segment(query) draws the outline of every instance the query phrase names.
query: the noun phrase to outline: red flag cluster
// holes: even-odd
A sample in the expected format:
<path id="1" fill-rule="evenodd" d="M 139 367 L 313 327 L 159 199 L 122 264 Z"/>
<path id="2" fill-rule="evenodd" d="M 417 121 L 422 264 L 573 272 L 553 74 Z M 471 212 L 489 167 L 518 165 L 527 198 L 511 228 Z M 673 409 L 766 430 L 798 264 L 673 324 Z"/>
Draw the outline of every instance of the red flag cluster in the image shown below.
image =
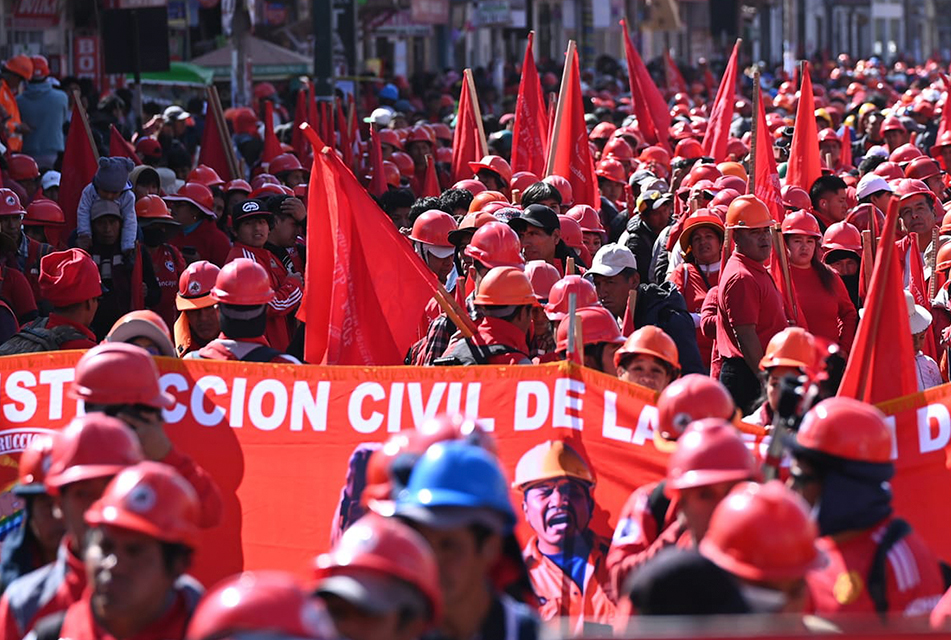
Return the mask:
<path id="1" fill-rule="evenodd" d="M 670 125 L 670 117 L 667 104 L 650 75 L 647 69 L 632 43 L 626 21 L 622 20 L 621 25 L 625 35 L 625 50 L 628 69 L 633 112 L 637 119 L 639 129 L 647 142 L 652 145 L 659 145 L 668 149 L 668 132 Z"/>
<path id="2" fill-rule="evenodd" d="M 513 172 L 527 171 L 539 176 L 544 175 L 549 139 L 549 123 L 540 81 L 534 59 L 533 48 L 534 32 L 529 34 L 524 59 L 516 106 L 512 140 L 511 165 Z"/>
<path id="3" fill-rule="evenodd" d="M 786 175 L 786 184 L 800 187 L 808 192 L 814 181 L 822 175 L 822 167 L 820 157 L 818 139 L 818 131 L 814 113 L 815 109 L 814 97 L 808 62 L 805 62 L 795 120 L 795 125 Z"/>
<path id="4" fill-rule="evenodd" d="M 704 136 L 703 145 L 705 155 L 713 158 L 718 163 L 727 160 L 727 148 L 731 124 L 735 106 L 735 99 L 738 65 L 739 41 L 735 44 L 723 76 L 713 106 L 707 129 Z"/>

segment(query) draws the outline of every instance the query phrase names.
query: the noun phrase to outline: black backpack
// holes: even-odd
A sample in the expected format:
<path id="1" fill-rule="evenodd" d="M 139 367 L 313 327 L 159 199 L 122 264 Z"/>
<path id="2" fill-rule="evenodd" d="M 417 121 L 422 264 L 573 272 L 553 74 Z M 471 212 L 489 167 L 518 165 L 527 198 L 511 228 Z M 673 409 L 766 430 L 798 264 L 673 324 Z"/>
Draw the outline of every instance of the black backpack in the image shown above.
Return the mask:
<path id="1" fill-rule="evenodd" d="M 89 337 L 70 325 L 61 325 L 51 329 L 47 329 L 48 317 L 44 317 L 33 321 L 23 326 L 20 331 L 0 346 L 0 356 L 59 350 L 62 344 L 71 340 L 84 339 Z"/>
<path id="2" fill-rule="evenodd" d="M 677 346 L 682 375 L 693 373 L 707 373 L 703 365 L 698 346 L 693 318 L 687 310 L 685 301 L 681 293 L 672 282 L 666 281 L 659 284 L 640 284 L 637 289 L 637 299 L 634 318 L 634 326 L 639 328 L 648 325 L 653 325 L 658 327 L 671 337 Z"/>
<path id="3" fill-rule="evenodd" d="M 522 353 L 515 348 L 499 344 L 476 346 L 468 339 L 458 341 L 448 353 L 433 362 L 433 366 L 468 366 L 488 364 L 489 357 L 511 353 Z"/>

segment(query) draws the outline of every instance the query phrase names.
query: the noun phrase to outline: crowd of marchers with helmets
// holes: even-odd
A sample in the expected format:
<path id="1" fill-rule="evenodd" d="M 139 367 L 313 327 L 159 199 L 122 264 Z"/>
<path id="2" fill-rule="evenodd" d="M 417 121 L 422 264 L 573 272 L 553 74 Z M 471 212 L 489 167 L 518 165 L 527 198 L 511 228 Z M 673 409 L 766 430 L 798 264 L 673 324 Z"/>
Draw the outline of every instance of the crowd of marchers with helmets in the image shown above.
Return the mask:
<path id="1" fill-rule="evenodd" d="M 948 381 L 951 250 L 951 131 L 941 128 L 948 98 L 942 65 L 839 59 L 818 64 L 812 73 L 821 173 L 808 188 L 782 185 L 783 223 L 775 239 L 770 205 L 749 194 L 752 104 L 741 96 L 733 106 L 727 161 L 713 162 L 702 147 L 714 96 L 707 62 L 687 69 L 683 91 L 658 81 L 672 124 L 652 146 L 633 112 L 625 69 L 606 55 L 581 75 L 587 126 L 600 196 L 599 207 L 575 202 L 568 176 L 513 172 L 510 164 L 518 68 L 507 69 L 501 88 L 482 73 L 474 79 L 490 154 L 469 164 L 471 178 L 450 179 L 459 73 L 361 83 L 358 162 L 370 167 L 369 130 L 380 141 L 380 175 L 357 176 L 386 186 L 374 199 L 393 223 L 414 253 L 470 317 L 471 336 L 434 301 L 419 310 L 419 327 L 404 364 L 419 366 L 525 365 L 568 360 L 657 393 L 653 448 L 669 453 L 665 478 L 632 491 L 609 539 L 591 530 L 598 469 L 567 441 L 547 440 L 525 452 L 507 478 L 492 434 L 478 421 L 448 414 L 398 434 L 368 456 L 363 484 L 326 549 L 315 549 L 310 584 L 279 571 L 245 571 L 205 590 L 188 572 L 203 531 L 221 521 L 222 498 L 213 478 L 168 439 L 162 414 L 175 400 L 160 387 L 154 356 L 292 364 L 304 362 L 304 326 L 298 316 L 304 292 L 309 151 L 294 145 L 291 111 L 306 82 L 257 83 L 252 106 L 226 108 L 224 116 L 243 176 L 227 182 L 197 158 L 205 105 L 147 105 L 141 122 L 125 89 L 102 96 L 84 80 L 52 77 L 45 57 L 16 55 L 0 66 L 0 356 L 83 348 L 67 396 L 84 403 L 85 413 L 51 438 L 36 438 L 20 458 L 16 494 L 25 517 L 0 545 L 0 630 L 6 639 L 134 640 L 273 638 L 376 640 L 538 639 L 545 625 L 562 634 L 618 633 L 651 616 L 766 615 L 796 631 L 842 629 L 852 620 L 951 629 L 950 571 L 892 506 L 892 434 L 881 411 L 836 394 L 865 303 L 870 255 L 862 240 L 881 236 L 889 207 L 897 208 L 905 303 L 915 356 L 906 363 L 921 391 Z M 66 132 L 75 95 L 90 112 L 91 139 L 102 151 L 95 176 L 81 193 L 72 229 L 59 203 Z M 767 135 L 784 180 L 800 95 L 792 77 L 763 73 Z M 781 253 L 797 318 L 777 286 L 775 252 Z M 109 130 L 134 149 L 135 160 L 107 154 Z M 282 153 L 263 161 L 264 131 L 276 129 Z M 441 195 L 421 197 L 432 157 Z M 557 91 L 556 66 L 542 65 L 542 88 Z M 531 535 L 516 539 L 519 522 Z"/>

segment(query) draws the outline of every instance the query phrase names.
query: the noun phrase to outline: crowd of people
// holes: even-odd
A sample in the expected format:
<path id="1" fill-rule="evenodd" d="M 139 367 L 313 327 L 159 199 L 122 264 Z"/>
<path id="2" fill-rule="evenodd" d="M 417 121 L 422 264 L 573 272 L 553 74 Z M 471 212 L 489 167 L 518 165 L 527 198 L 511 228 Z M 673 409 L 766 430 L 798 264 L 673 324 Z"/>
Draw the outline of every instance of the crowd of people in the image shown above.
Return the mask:
<path id="1" fill-rule="evenodd" d="M 566 359 L 660 394 L 653 446 L 671 453 L 664 481 L 635 488 L 617 519 L 613 540 L 590 531 L 595 477 L 583 456 L 563 441 L 546 441 L 522 455 L 510 486 L 491 435 L 477 422 L 450 415 L 395 438 L 370 456 L 359 518 L 343 527 L 328 551 L 317 556 L 310 592 L 285 573 L 248 571 L 206 592 L 186 573 L 202 532 L 221 519 L 221 497 L 213 479 L 167 439 L 161 415 L 172 399 L 161 390 L 152 356 L 302 364 L 305 328 L 300 319 L 308 239 L 308 174 L 313 152 L 294 147 L 291 125 L 296 96 L 259 82 L 253 105 L 224 112 L 242 175 L 223 176 L 197 160 L 205 117 L 200 104 L 170 105 L 139 127 L 119 94 L 90 101 L 92 127 L 128 137 L 136 158 L 103 155 L 73 213 L 58 204 L 71 100 L 43 57 L 19 55 L 1 63 L 0 355 L 85 348 L 69 392 L 87 411 L 51 440 L 38 437 L 21 458 L 16 492 L 26 508 L 22 526 L 2 542 L 0 618 L 5 638 L 219 638 L 266 632 L 274 637 L 374 639 L 538 637 L 542 623 L 561 621 L 566 634 L 625 629 L 641 616 L 770 613 L 792 615 L 795 628 L 819 629 L 857 614 L 951 625 L 948 569 L 891 506 L 892 436 L 879 410 L 836 395 L 868 292 L 872 243 L 882 235 L 890 206 L 898 209 L 901 266 L 919 391 L 948 381 L 951 178 L 951 130 L 941 128 L 949 90 L 938 62 L 914 66 L 842 58 L 818 67 L 812 75 L 821 173 L 808 188 L 783 185 L 781 227 L 765 201 L 750 193 L 753 104 L 742 96 L 734 102 L 727 160 L 706 157 L 702 141 L 711 118 L 712 87 L 699 78 L 679 91 L 660 83 L 673 125 L 652 145 L 632 113 L 624 68 L 606 63 L 584 75 L 584 103 L 600 203 L 575 203 L 569 177 L 512 170 L 513 115 L 509 87 L 480 88 L 489 155 L 469 162 L 465 178 L 451 174 L 458 78 L 445 77 L 422 93 L 400 78 L 365 92 L 353 171 L 364 185 L 383 183 L 373 215 L 386 215 L 468 319 L 434 301 L 418 310 L 417 340 L 406 351 L 405 364 L 421 366 L 538 364 Z M 801 96 L 793 78 L 764 80 L 767 133 L 784 178 Z M 794 426 L 784 467 L 759 446 L 786 419 Z M 522 514 L 535 535 L 520 546 L 510 488 L 523 495 Z M 282 138 L 280 154 L 263 161 L 264 137 L 272 124 Z M 422 196 L 432 157 L 441 194 Z M 809 407 L 788 399 L 811 388 Z M 557 76 L 545 73 L 541 85 L 557 90 Z M 372 175 L 373 139 L 383 158 Z M 776 275 L 778 251 L 789 274 Z"/>

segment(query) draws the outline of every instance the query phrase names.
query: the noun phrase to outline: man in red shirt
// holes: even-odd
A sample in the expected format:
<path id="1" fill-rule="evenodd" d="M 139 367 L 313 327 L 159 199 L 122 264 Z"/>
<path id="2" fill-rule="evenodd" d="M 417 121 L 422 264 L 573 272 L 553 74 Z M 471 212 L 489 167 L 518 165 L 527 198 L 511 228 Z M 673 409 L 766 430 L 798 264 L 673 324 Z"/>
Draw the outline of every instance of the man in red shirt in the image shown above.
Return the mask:
<path id="1" fill-rule="evenodd" d="M 21 272 L 28 280 L 35 300 L 39 302 L 40 294 L 38 282 L 41 258 L 52 252 L 53 248 L 48 244 L 37 241 L 23 232 L 23 216 L 27 214 L 15 192 L 9 189 L 0 189 L 0 232 L 12 239 L 16 243 L 15 255 L 5 260 L 8 264 Z"/>
<path id="2" fill-rule="evenodd" d="M 892 436 L 882 413 L 870 405 L 845 397 L 826 399 L 806 414 L 792 449 L 790 486 L 810 504 L 819 529 L 818 545 L 825 558 L 824 564 L 806 576 L 816 614 L 825 616 L 841 614 L 873 614 L 891 617 L 926 617 L 942 597 L 944 586 L 938 561 L 921 537 L 904 521 L 894 515 L 888 482 L 895 475 L 892 460 Z"/>
<path id="3" fill-rule="evenodd" d="M 176 194 L 163 198 L 170 206 L 172 216 L 181 226 L 181 232 L 168 241 L 181 250 L 186 262 L 190 263 L 200 259 L 208 260 L 220 268 L 226 262 L 231 246 L 230 240 L 216 225 L 217 216 L 214 211 L 214 197 L 210 189 L 204 185 L 196 182 L 190 182 L 182 186 Z"/>
<path id="4" fill-rule="evenodd" d="M 183 640 L 189 620 L 203 592 L 201 585 L 185 573 L 199 542 L 199 500 L 190 485 L 170 467 L 161 463 L 143 462 L 123 470 L 111 481 L 101 497 L 85 512 L 84 521 L 90 528 L 83 548 L 88 588 L 63 614 L 51 615 L 36 624 L 37 637 L 44 638 L 59 626 L 59 637 L 74 640 L 93 640 L 100 638 L 151 640 Z"/>
<path id="5" fill-rule="evenodd" d="M 168 326 L 173 326 L 176 317 L 175 302 L 180 277 L 185 267 L 185 262 L 181 252 L 166 240 L 177 232 L 181 225 L 172 218 L 164 201 L 158 195 L 145 195 L 136 202 L 135 210 L 146 251 L 151 258 L 152 266 L 161 294 L 160 302 L 153 308 L 162 318 Z"/>
<path id="6" fill-rule="evenodd" d="M 746 414 L 751 413 L 762 391 L 760 381 L 756 372 L 770 338 L 786 326 L 782 297 L 765 266 L 772 249 L 769 227 L 775 224 L 766 205 L 754 195 L 739 196 L 731 203 L 727 215 L 727 228 L 733 229 L 736 247 L 721 276 L 718 287 L 718 312 L 716 345 L 722 361 L 719 380 L 730 392 L 739 408 Z"/>

